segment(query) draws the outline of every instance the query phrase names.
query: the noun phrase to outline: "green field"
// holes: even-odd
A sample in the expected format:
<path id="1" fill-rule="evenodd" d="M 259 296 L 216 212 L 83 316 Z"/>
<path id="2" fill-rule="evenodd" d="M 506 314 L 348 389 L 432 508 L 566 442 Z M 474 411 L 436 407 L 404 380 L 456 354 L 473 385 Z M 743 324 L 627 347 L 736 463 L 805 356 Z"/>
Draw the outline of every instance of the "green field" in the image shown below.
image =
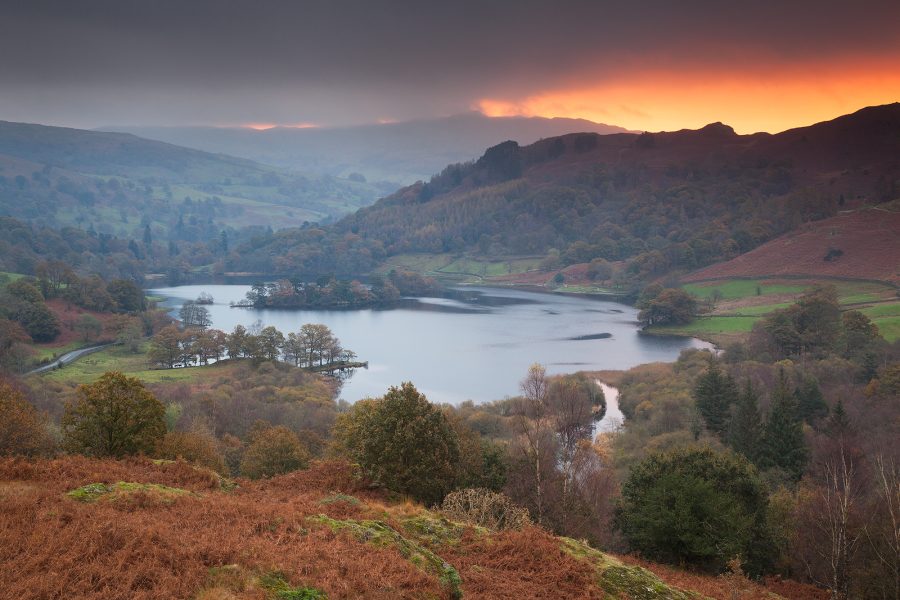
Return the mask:
<path id="1" fill-rule="evenodd" d="M 893 341 L 900 339 L 900 299 L 895 288 L 889 285 L 863 281 L 823 280 L 799 280 L 795 282 L 776 279 L 759 278 L 755 279 L 740 279 L 686 284 L 682 288 L 697 296 L 701 301 L 711 297 L 717 289 L 725 306 L 720 306 L 708 316 L 701 317 L 689 325 L 663 328 L 652 328 L 652 332 L 691 335 L 714 340 L 719 336 L 737 336 L 749 332 L 756 320 L 773 312 L 791 306 L 792 301 L 785 301 L 785 296 L 796 297 L 816 284 L 833 285 L 836 289 L 839 303 L 847 310 L 856 309 L 867 315 L 875 323 L 886 340 Z M 878 303 L 868 306 L 864 305 L 868 303 Z"/>
<path id="2" fill-rule="evenodd" d="M 691 323 L 683 325 L 658 327 L 653 327 L 650 332 L 661 334 L 686 335 L 707 338 L 711 335 L 729 335 L 749 333 L 757 319 L 756 317 L 707 316 L 709 317 L 700 317 Z"/>
<path id="3" fill-rule="evenodd" d="M 50 381 L 62 383 L 89 383 L 94 381 L 107 371 L 120 371 L 148 383 L 187 381 L 195 379 L 202 373 L 206 374 L 215 367 L 168 369 L 150 369 L 145 352 L 135 354 L 120 346 L 113 346 L 96 353 L 88 355 L 61 369 L 54 370 L 39 376 Z"/>
<path id="4" fill-rule="evenodd" d="M 540 262 L 540 258 L 512 258 L 504 260 L 482 260 L 449 254 L 405 254 L 391 257 L 380 270 L 385 273 L 393 269 L 404 269 L 420 273 L 427 276 L 460 279 L 467 281 L 480 281 L 481 279 L 519 273 L 523 273 L 536 268 Z"/>
<path id="5" fill-rule="evenodd" d="M 724 316 L 765 316 L 775 311 L 789 307 L 792 303 L 788 302 L 781 302 L 783 303 L 778 303 L 758 305 L 743 307 L 732 310 L 724 311 L 720 314 Z"/>
<path id="6" fill-rule="evenodd" d="M 69 352 L 78 349 L 85 345 L 84 342 L 78 341 L 74 341 L 70 343 L 60 346 L 33 345 L 32 347 L 35 351 L 34 358 L 34 363 L 39 363 L 45 360 L 50 360 Z"/>
<path id="7" fill-rule="evenodd" d="M 764 296 L 780 294 L 800 294 L 809 286 L 800 284 L 770 283 L 763 279 L 747 280 L 727 280 L 712 282 L 705 282 L 697 284 L 686 284 L 682 288 L 702 299 L 710 298 L 717 289 L 722 295 L 722 299 L 729 300 L 745 298 L 755 296 Z"/>
<path id="8" fill-rule="evenodd" d="M 895 295 L 895 290 L 892 286 L 870 282 L 863 282 L 828 280 L 799 280 L 795 283 L 790 281 L 766 278 L 757 279 L 738 279 L 686 284 L 681 287 L 701 299 L 710 298 L 716 290 L 720 291 L 722 300 L 736 300 L 748 298 L 781 295 L 798 295 L 817 284 L 832 285 L 836 288 L 840 304 L 850 304 L 871 302 Z"/>

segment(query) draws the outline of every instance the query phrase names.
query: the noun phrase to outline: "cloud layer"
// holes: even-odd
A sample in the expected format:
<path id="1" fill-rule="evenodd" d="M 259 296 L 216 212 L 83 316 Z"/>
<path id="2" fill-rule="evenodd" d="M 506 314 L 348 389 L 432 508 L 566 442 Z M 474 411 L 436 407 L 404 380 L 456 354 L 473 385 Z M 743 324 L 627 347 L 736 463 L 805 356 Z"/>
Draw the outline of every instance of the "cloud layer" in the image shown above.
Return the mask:
<path id="1" fill-rule="evenodd" d="M 896 34 L 900 5 L 897 1 L 821 2 L 810 1 L 738 3 L 700 0 L 636 2 L 499 0 L 424 2 L 420 0 L 78 0 L 2 0 L 0 8 L 0 119 L 48 122 L 86 127 L 113 124 L 359 123 L 457 113 L 474 108 L 504 113 L 581 116 L 642 129 L 670 128 L 683 113 L 684 124 L 729 118 L 740 130 L 778 129 L 802 117 L 804 97 L 812 104 L 807 122 L 819 113 L 900 99 L 900 37 Z M 791 108 L 766 127 L 760 105 L 784 92 Z M 722 110 L 729 93 L 748 96 L 758 110 Z"/>

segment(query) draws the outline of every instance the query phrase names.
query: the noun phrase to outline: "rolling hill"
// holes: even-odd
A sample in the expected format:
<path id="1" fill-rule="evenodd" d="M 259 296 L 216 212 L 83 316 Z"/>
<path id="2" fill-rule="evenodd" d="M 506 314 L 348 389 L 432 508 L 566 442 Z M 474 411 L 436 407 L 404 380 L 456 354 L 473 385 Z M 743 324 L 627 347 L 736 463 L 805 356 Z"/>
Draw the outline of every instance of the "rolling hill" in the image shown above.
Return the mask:
<path id="1" fill-rule="evenodd" d="M 299 171 L 346 177 L 355 173 L 374 181 L 387 180 L 397 182 L 394 187 L 426 179 L 448 164 L 467 161 L 476 157 L 487 147 L 509 138 L 528 145 L 540 139 L 574 132 L 623 133 L 625 129 L 580 119 L 508 117 L 492 119 L 477 112 L 435 119 L 334 128 L 300 128 L 278 127 L 265 130 L 254 130 L 249 128 L 183 127 L 129 127 L 107 128 L 106 131 L 125 131 L 145 137 L 212 152 L 221 152 Z"/>
<path id="2" fill-rule="evenodd" d="M 211 229 L 252 225 L 276 228 L 301 225 L 305 221 L 318 221 L 342 215 L 370 202 L 390 190 L 362 182 L 321 176 L 306 176 L 244 159 L 190 149 L 127 134 L 99 132 L 21 123 L 0 122 L 0 214 L 59 228 L 70 225 L 95 228 L 102 233 L 139 238 L 146 224 L 163 236 L 181 220 L 195 225 L 212 225 Z"/>

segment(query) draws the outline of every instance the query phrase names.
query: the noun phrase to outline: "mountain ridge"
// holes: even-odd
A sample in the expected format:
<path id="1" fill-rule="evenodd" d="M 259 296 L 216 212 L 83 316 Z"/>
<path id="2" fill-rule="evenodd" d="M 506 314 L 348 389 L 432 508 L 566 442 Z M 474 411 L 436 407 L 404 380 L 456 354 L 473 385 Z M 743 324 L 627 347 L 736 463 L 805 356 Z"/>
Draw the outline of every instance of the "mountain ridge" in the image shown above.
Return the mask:
<path id="1" fill-rule="evenodd" d="M 217 148 L 236 156 L 244 156 L 265 163 L 298 170 L 347 176 L 355 172 L 371 179 L 389 179 L 400 182 L 396 186 L 429 177 L 450 163 L 472 160 L 485 148 L 506 139 L 519 139 L 523 144 L 569 132 L 589 131 L 604 134 L 628 132 L 623 128 L 580 119 L 532 117 L 488 117 L 476 112 L 446 117 L 378 124 L 367 124 L 338 127 L 305 128 L 277 127 L 261 130 L 236 127 L 106 127 L 103 131 L 132 132 L 142 136 L 206 150 Z"/>

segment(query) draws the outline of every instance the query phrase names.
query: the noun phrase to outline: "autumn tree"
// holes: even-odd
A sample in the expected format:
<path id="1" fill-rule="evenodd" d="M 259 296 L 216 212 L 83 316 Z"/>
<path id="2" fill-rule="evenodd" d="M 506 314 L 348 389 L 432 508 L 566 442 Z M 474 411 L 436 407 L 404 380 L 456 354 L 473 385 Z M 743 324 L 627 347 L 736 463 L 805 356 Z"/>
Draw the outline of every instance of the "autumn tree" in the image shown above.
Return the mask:
<path id="1" fill-rule="evenodd" d="M 454 431 L 443 412 L 431 403 L 408 381 L 397 387 L 392 387 L 382 398 L 361 401 L 355 404 L 349 413 L 340 416 L 334 430 L 334 436 L 339 447 L 376 482 L 391 490 L 409 495 L 422 502 L 430 505 L 440 502 L 447 493 L 453 489 L 456 480 L 459 457 L 458 441 Z"/>
<path id="2" fill-rule="evenodd" d="M 143 311 L 146 307 L 145 299 L 143 290 L 132 280 L 120 279 L 114 279 L 107 284 L 107 291 L 115 303 L 118 310 L 126 312 L 138 312 Z"/>
<path id="3" fill-rule="evenodd" d="M 148 357 L 152 363 L 167 368 L 173 368 L 182 361 L 182 342 L 186 335 L 173 324 L 164 328 L 151 338 Z"/>
<path id="4" fill-rule="evenodd" d="M 257 424 L 251 433 L 248 446 L 244 452 L 240 465 L 240 471 L 243 476 L 256 479 L 278 475 L 307 467 L 310 459 L 309 451 L 303 444 L 295 432 L 282 425 L 272 426 L 265 424 Z"/>
<path id="5" fill-rule="evenodd" d="M 697 310 L 696 299 L 686 291 L 675 288 L 668 288 L 662 290 L 658 295 L 639 306 L 641 309 L 637 317 L 643 326 L 661 325 L 676 325 L 689 323 L 693 320 Z"/>
<path id="6" fill-rule="evenodd" d="M 138 379 L 126 376 L 120 372 L 107 372 L 93 383 L 78 386 L 74 400 L 67 402 L 61 423 L 65 444 L 69 450 L 87 455 L 120 457 L 140 453 L 151 453 L 166 431 L 164 416 L 165 408 L 143 385 Z"/>
<path id="7" fill-rule="evenodd" d="M 88 342 L 97 338 L 103 332 L 103 326 L 101 321 L 91 314 L 83 313 L 75 322 L 74 328 L 81 336 L 83 341 Z"/>
<path id="8" fill-rule="evenodd" d="M 46 429 L 46 419 L 28 401 L 23 392 L 8 381 L 0 379 L 0 456 L 9 455 L 21 455 L 32 456 L 46 453 L 51 449 L 52 445 Z"/>

